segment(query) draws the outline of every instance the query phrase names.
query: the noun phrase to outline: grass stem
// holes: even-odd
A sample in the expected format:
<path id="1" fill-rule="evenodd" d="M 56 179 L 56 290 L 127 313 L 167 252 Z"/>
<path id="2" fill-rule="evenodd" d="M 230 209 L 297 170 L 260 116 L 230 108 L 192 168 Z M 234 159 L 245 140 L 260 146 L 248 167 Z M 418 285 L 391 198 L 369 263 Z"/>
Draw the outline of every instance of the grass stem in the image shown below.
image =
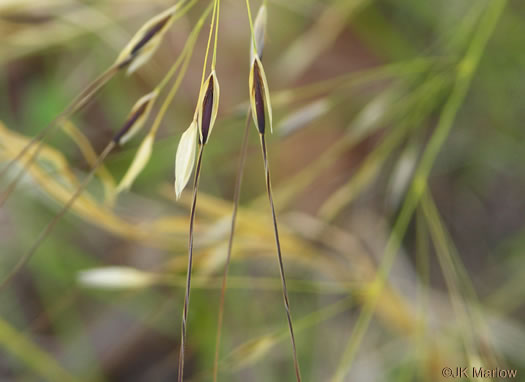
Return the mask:
<path id="1" fill-rule="evenodd" d="M 282 285 L 283 299 L 287 317 L 291 340 L 296 378 L 298 382 L 301 382 L 301 375 L 297 356 L 296 345 L 293 327 L 286 281 L 286 280 L 279 236 L 276 214 L 273 199 L 271 188 L 271 181 L 267 151 L 265 138 L 264 134 L 260 134 L 260 140 L 264 164 L 265 170 L 267 192 L 272 214 L 273 224 L 279 267 L 280 274 Z"/>
<path id="2" fill-rule="evenodd" d="M 199 149 L 193 188 L 193 198 L 191 207 L 189 233 L 188 256 L 188 262 L 186 284 L 185 297 L 182 317 L 181 334 L 181 339 L 178 368 L 178 381 L 183 382 L 184 361 L 187 325 L 187 320 L 189 307 L 191 286 L 191 280 L 193 256 L 194 227 L 196 206 L 197 202 L 198 188 L 204 148 L 204 145 L 200 144 Z"/>

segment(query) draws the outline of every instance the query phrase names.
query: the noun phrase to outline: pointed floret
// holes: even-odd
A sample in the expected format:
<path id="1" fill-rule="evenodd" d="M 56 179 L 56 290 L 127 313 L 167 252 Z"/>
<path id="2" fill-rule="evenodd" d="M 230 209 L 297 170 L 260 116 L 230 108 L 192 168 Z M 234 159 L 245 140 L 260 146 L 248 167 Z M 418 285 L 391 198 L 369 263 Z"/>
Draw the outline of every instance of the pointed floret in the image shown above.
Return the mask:
<path id="1" fill-rule="evenodd" d="M 158 94 L 157 90 L 154 91 L 140 98 L 133 107 L 124 125 L 115 136 L 114 140 L 117 144 L 122 145 L 128 141 L 142 128 L 148 117 Z"/>
<path id="2" fill-rule="evenodd" d="M 198 117 L 198 121 L 200 140 L 201 144 L 206 144 L 213 128 L 217 117 L 219 104 L 220 90 L 219 83 L 215 71 L 213 71 L 203 85 L 204 88 L 201 91 L 201 98 L 199 102 Z"/>
<path id="3" fill-rule="evenodd" d="M 264 134 L 266 126 L 266 116 L 267 114 L 271 131 L 273 132 L 272 110 L 270 97 L 265 72 L 260 59 L 256 56 L 253 61 L 249 79 L 250 95 L 250 101 L 252 112 L 252 116 L 255 124 L 260 134 Z"/>
<path id="4" fill-rule="evenodd" d="M 180 7 L 180 3 L 177 4 L 151 19 L 143 25 L 121 52 L 116 61 L 115 66 L 122 68 L 127 67 L 127 73 L 130 74 L 134 72 L 148 61 L 160 45 L 165 34 L 174 21 L 174 17 L 177 11 Z"/>
<path id="5" fill-rule="evenodd" d="M 198 130 L 197 122 L 193 121 L 188 129 L 183 133 L 177 149 L 175 168 L 175 188 L 176 198 L 179 199 L 190 178 L 195 163 L 196 145 Z"/>

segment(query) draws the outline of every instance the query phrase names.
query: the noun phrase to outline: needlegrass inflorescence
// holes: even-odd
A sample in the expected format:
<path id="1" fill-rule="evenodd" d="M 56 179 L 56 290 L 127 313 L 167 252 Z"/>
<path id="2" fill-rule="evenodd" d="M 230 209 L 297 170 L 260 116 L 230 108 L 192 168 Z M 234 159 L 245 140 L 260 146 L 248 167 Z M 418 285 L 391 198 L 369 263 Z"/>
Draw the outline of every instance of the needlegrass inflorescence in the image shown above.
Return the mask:
<path id="1" fill-rule="evenodd" d="M 27 100 L 24 66 L 6 65 L 8 107 L 1 103 L 0 151 L 0 349 L 8 355 L 0 361 L 0 378 L 63 381 L 89 380 L 268 381 L 343 381 L 354 378 L 400 382 L 439 379 L 451 364 L 492 370 L 524 365 L 515 349 L 525 330 L 517 321 L 522 294 L 522 234 L 479 225 L 486 219 L 504 227 L 521 227 L 515 214 L 506 213 L 499 203 L 513 186 L 521 130 L 508 127 L 520 114 L 497 88 L 513 83 L 513 95 L 521 89 L 511 65 L 522 60 L 517 37 L 522 28 L 506 10 L 507 0 L 432 3 L 319 0 L 222 2 L 218 0 L 180 0 L 83 2 L 26 0 L 0 4 L 0 29 L 7 39 L 0 49 L 0 62 L 16 58 L 29 67 L 56 71 L 61 90 L 73 85 L 81 90 L 66 103 L 44 80 Z M 470 273 L 471 252 L 480 268 L 489 262 L 508 281 Z M 4 126 L 34 126 L 26 135 Z M 59 47 L 74 47 L 66 62 Z M 470 242 L 483 231 L 484 242 Z"/>
<path id="2" fill-rule="evenodd" d="M 193 189 L 193 197 L 190 210 L 188 263 L 186 289 L 183 308 L 178 373 L 178 380 L 183 381 L 185 351 L 190 298 L 193 257 L 195 215 L 197 206 L 197 196 L 204 150 L 216 121 L 219 107 L 220 89 L 216 71 L 217 50 L 220 14 L 220 0 L 214 0 L 213 5 L 212 19 L 203 68 L 203 77 L 193 121 L 181 139 L 177 150 L 175 170 L 175 192 L 178 198 L 189 180 L 197 156 Z M 120 70 L 126 69 L 128 75 L 133 73 L 150 60 L 175 18 L 182 8 L 182 2 L 177 4 L 148 21 L 135 35 L 121 52 L 116 61 L 101 77 L 88 86 L 72 104 L 48 126 L 42 130 L 37 139 L 26 146 L 17 157 L 8 164 L 4 171 L 21 158 L 35 144 L 36 148 L 26 161 L 25 166 L 29 166 L 37 158 L 44 139 L 56 126 L 62 123 L 88 103 L 105 84 Z M 266 27 L 266 3 L 261 7 L 256 22 L 256 31 L 254 30 L 249 1 L 246 2 L 254 46 L 250 50 L 252 63 L 249 80 L 251 109 L 250 113 L 260 134 L 265 169 L 267 190 L 271 208 L 286 312 L 292 343 L 294 363 L 297 380 L 301 380 L 287 288 L 276 217 L 271 190 L 270 176 L 266 145 L 264 136 L 265 130 L 266 112 L 272 129 L 272 115 L 268 84 L 260 58 Z M 0 290 L 4 288 L 31 258 L 59 221 L 74 204 L 84 191 L 104 161 L 114 148 L 128 142 L 145 124 L 159 94 L 181 64 L 177 61 L 161 83 L 150 93 L 140 98 L 132 108 L 126 121 L 95 161 L 92 169 L 75 191 L 59 213 L 47 224 L 30 248 L 0 285 Z M 150 156 L 154 137 L 148 135 L 117 191 L 129 188 L 136 177 L 144 167 Z M 225 268 L 218 329 L 214 378 L 217 378 L 219 349 L 227 269 L 231 252 L 231 243 L 227 263 Z M 215 36 L 210 74 L 204 81 L 213 36 Z M 5 195 L 5 201 L 16 186 L 25 167 L 11 184 Z M 205 12 L 195 30 L 199 31 L 206 14 Z M 232 241 L 236 212 L 233 213 L 231 239 Z M 159 118 L 151 130 L 155 132 L 160 122 Z M 186 6 L 187 10 L 193 5 L 191 1 Z M 189 41 L 192 46 L 196 41 L 190 38 Z M 197 143 L 199 150 L 194 150 Z M 257 42 L 262 46 L 257 47 Z"/>

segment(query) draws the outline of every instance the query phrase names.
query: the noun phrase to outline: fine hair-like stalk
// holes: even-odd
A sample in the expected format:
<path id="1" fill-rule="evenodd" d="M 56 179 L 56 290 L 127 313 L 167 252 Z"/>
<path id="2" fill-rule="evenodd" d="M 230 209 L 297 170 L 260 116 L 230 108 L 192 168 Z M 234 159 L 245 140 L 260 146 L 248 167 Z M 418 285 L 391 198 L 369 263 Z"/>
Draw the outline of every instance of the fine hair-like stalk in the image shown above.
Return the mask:
<path id="1" fill-rule="evenodd" d="M 262 153 L 265 173 L 266 187 L 272 215 L 274 232 L 282 289 L 284 303 L 289 329 L 292 347 L 294 365 L 297 382 L 301 382 L 301 374 L 297 355 L 295 338 L 291 314 L 282 254 L 276 215 L 272 192 L 269 164 L 265 136 L 266 126 L 268 121 L 272 132 L 272 109 L 269 90 L 265 72 L 260 57 L 260 52 L 258 49 L 256 36 L 257 32 L 252 19 L 249 0 L 246 0 L 246 4 L 252 37 L 253 47 L 253 54 L 249 82 L 251 112 L 255 126 L 259 132 Z"/>
<path id="2" fill-rule="evenodd" d="M 198 156 L 195 173 L 193 188 L 193 197 L 191 207 L 189 229 L 188 256 L 187 274 L 185 295 L 182 318 L 181 333 L 181 338 L 178 367 L 178 381 L 183 382 L 184 362 L 187 322 L 189 306 L 191 285 L 191 281 L 193 257 L 194 227 L 198 191 L 204 146 L 203 144 L 199 144 Z"/>
<path id="3" fill-rule="evenodd" d="M 296 345 L 290 307 L 288 294 L 285 274 L 280 242 L 277 220 L 271 188 L 271 181 L 268 157 L 267 153 L 266 142 L 264 134 L 260 134 L 260 140 L 264 165 L 265 171 L 266 187 L 272 215 L 275 240 L 279 266 L 280 275 L 282 286 L 283 299 L 287 317 L 291 340 L 293 355 L 295 372 L 297 381 L 300 382 L 301 378 L 300 370 L 297 356 Z"/>

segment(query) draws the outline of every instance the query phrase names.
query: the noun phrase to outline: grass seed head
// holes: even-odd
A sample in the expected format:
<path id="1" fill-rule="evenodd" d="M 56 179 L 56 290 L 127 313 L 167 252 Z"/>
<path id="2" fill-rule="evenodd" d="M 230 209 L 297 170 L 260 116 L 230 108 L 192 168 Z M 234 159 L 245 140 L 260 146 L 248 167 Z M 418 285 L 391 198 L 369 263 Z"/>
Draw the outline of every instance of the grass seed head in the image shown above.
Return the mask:
<path id="1" fill-rule="evenodd" d="M 199 102 L 198 115 L 198 124 L 201 144 L 206 144 L 213 128 L 216 120 L 219 105 L 220 89 L 215 71 L 213 71 L 203 85 L 203 89 L 201 89 L 201 98 Z"/>
<path id="2" fill-rule="evenodd" d="M 115 136 L 114 139 L 115 143 L 122 145 L 131 139 L 143 126 L 147 119 L 155 101 L 159 91 L 155 90 L 154 91 L 140 98 L 133 107 L 124 125 Z"/>
<path id="3" fill-rule="evenodd" d="M 175 12 L 180 8 L 180 3 L 177 4 L 151 19 L 143 25 L 121 52 L 116 61 L 115 65 L 120 68 L 127 67 L 127 73 L 132 74 L 149 60 L 159 46 L 165 34 L 174 21 Z"/>
<path id="4" fill-rule="evenodd" d="M 273 133 L 272 111 L 269 91 L 265 73 L 261 62 L 258 56 L 255 56 L 253 61 L 249 79 L 250 95 L 250 101 L 252 112 L 252 116 L 255 124 L 260 134 L 264 134 L 266 126 L 266 116 L 267 114 L 271 130 Z"/>
<path id="5" fill-rule="evenodd" d="M 193 121 L 188 129 L 183 133 L 177 149 L 175 165 L 175 188 L 176 198 L 179 199 L 190 178 L 195 162 L 196 148 L 196 144 L 198 132 L 198 125 L 196 121 Z"/>

